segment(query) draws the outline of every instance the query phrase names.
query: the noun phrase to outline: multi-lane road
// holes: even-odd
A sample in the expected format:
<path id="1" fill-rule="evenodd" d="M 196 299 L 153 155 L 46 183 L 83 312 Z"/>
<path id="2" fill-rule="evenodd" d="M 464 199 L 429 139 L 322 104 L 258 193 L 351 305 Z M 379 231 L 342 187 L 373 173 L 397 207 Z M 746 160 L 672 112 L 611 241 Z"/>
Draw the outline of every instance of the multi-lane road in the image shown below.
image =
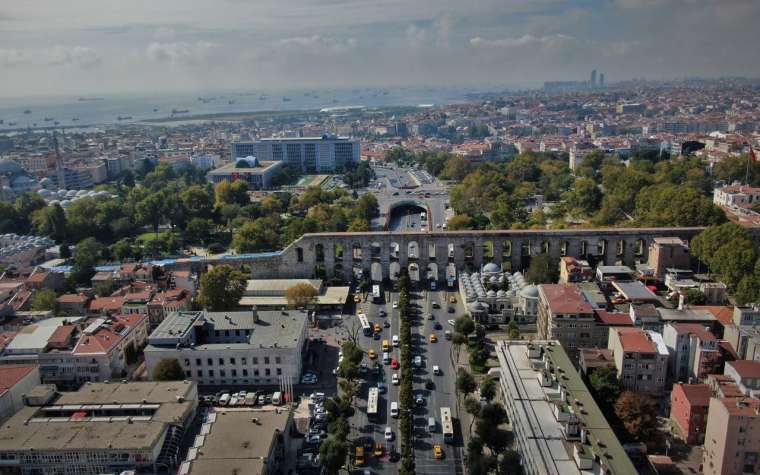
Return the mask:
<path id="1" fill-rule="evenodd" d="M 425 406 L 413 408 L 414 447 L 416 474 L 449 474 L 462 473 L 462 445 L 460 431 L 455 423 L 455 444 L 445 444 L 441 431 L 440 408 L 451 407 L 453 417 L 457 420 L 457 408 L 455 390 L 455 372 L 451 360 L 451 342 L 445 338 L 444 331 L 454 329 L 447 321 L 461 313 L 460 303 L 449 304 L 450 294 L 445 291 L 413 291 L 411 305 L 419 311 L 412 326 L 413 356 L 421 355 L 424 367 L 414 370 L 413 392 L 424 396 Z M 392 385 L 392 374 L 400 374 L 400 370 L 393 370 L 390 365 L 382 362 L 382 340 L 390 340 L 400 332 L 399 310 L 393 307 L 393 302 L 398 302 L 398 292 L 387 291 L 381 303 L 363 302 L 356 312 L 364 312 L 372 323 L 379 323 L 382 329 L 380 339 L 360 334 L 359 343 L 365 352 L 365 361 L 372 369 L 375 360 L 381 365 L 381 374 L 368 373 L 355 404 L 356 412 L 352 420 L 352 440 L 366 442 L 381 442 L 398 451 L 400 447 L 399 420 L 390 416 L 391 403 L 399 400 L 399 386 Z M 376 386 L 380 380 L 385 384 L 387 391 L 380 396 L 378 417 L 373 421 L 368 420 L 366 412 L 368 389 Z M 366 468 L 373 473 L 393 474 L 398 473 L 400 462 L 390 462 L 387 452 L 383 458 L 368 457 Z M 434 459 L 433 450 L 434 444 L 440 444 L 444 449 L 445 456 L 443 460 Z M 393 433 L 393 441 L 385 442 L 384 433 L 386 427 L 390 427 Z M 372 362 L 366 355 L 369 348 L 373 348 L 379 357 Z M 436 428 L 431 433 L 428 429 L 428 420 L 431 416 L 436 420 Z M 401 354 L 398 348 L 392 347 L 391 356 L 399 360 Z M 433 365 L 440 366 L 442 375 L 433 375 Z M 430 334 L 436 334 L 438 342 L 430 342 Z M 432 389 L 425 388 L 428 379 L 433 381 Z M 454 312 L 449 313 L 448 307 L 454 307 Z M 381 311 L 386 311 L 386 317 L 381 316 Z M 437 303 L 439 308 L 433 308 L 433 302 Z M 383 325 L 387 322 L 391 325 L 387 328 Z M 432 313 L 434 320 L 427 319 Z M 350 325 L 358 325 L 355 320 Z M 440 324 L 437 330 L 436 323 Z"/>

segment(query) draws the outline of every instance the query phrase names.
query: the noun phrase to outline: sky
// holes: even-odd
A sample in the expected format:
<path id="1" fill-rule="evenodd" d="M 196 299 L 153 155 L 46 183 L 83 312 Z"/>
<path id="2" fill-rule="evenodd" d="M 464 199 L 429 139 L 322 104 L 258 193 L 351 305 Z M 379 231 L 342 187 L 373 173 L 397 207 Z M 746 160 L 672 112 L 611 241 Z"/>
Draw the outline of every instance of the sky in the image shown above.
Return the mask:
<path id="1" fill-rule="evenodd" d="M 475 86 L 514 87 L 537 86 L 548 80 L 586 80 L 592 68 L 605 73 L 608 81 L 637 78 L 666 79 L 687 77 L 760 76 L 760 26 L 760 0 L 110 0 L 0 0 L 0 97 L 41 95 L 180 92 L 245 89 L 423 86 Z"/>

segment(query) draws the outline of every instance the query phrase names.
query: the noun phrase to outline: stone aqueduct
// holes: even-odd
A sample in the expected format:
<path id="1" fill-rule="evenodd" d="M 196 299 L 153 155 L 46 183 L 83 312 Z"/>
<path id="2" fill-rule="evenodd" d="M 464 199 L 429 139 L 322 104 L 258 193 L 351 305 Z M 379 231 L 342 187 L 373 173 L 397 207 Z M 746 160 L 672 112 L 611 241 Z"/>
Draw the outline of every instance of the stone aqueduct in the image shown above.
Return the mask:
<path id="1" fill-rule="evenodd" d="M 680 237 L 688 242 L 704 228 L 686 228 L 625 228 L 603 229 L 470 231 L 329 233 L 306 234 L 280 252 L 268 253 L 238 260 L 251 266 L 253 278 L 304 278 L 321 277 L 349 280 L 357 270 L 370 273 L 373 280 L 395 279 L 401 267 L 416 272 L 418 279 L 429 277 L 444 281 L 451 269 L 477 269 L 485 263 L 494 262 L 511 271 L 527 269 L 531 257 L 544 253 L 555 259 L 565 256 L 588 259 L 592 264 L 608 264 L 622 263 L 630 266 L 647 259 L 649 247 L 655 237 Z"/>

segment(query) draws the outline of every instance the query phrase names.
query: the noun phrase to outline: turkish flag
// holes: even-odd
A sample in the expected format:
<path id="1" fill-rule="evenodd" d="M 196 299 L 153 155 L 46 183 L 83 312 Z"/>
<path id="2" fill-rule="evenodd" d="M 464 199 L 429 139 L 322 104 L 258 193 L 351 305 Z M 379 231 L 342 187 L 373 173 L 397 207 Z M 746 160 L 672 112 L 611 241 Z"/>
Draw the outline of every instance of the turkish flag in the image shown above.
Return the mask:
<path id="1" fill-rule="evenodd" d="M 752 162 L 757 162 L 757 157 L 751 145 L 749 147 L 749 155 Z"/>

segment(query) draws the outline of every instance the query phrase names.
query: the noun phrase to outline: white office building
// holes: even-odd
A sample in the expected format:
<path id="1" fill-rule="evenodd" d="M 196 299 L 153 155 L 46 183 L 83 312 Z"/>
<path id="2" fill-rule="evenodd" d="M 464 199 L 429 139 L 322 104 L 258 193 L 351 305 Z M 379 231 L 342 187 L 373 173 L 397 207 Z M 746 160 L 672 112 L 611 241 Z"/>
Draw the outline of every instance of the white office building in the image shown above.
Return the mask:
<path id="1" fill-rule="evenodd" d="M 283 378 L 289 378 L 296 384 L 301 372 L 302 352 L 307 336 L 307 312 L 302 310 L 278 311 L 259 311 L 255 308 L 249 311 L 225 312 L 174 312 L 165 318 L 148 339 L 148 344 L 144 351 L 145 359 L 150 375 L 161 358 L 176 358 L 182 367 L 187 379 L 195 381 L 200 385 L 278 385 Z"/>
<path id="2" fill-rule="evenodd" d="M 344 170 L 347 164 L 360 162 L 360 149 L 359 142 L 348 138 L 325 134 L 320 137 L 264 138 L 254 142 L 233 142 L 231 146 L 231 160 L 252 156 L 261 161 L 283 161 L 287 164 L 300 167 L 305 173 L 329 173 Z"/>

